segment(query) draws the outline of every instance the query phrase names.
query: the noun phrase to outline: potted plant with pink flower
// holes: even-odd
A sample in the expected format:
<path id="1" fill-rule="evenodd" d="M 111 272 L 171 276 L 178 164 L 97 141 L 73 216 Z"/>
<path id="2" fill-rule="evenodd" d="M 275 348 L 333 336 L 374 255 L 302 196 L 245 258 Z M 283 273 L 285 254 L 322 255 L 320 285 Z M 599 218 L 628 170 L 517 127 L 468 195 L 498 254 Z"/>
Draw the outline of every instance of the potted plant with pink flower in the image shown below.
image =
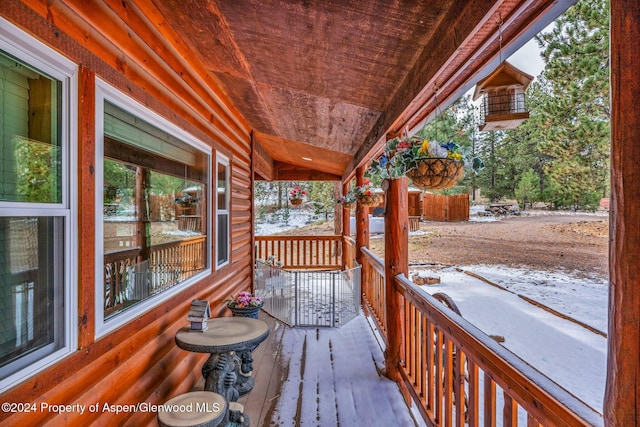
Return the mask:
<path id="1" fill-rule="evenodd" d="M 226 301 L 227 306 L 232 312 L 233 316 L 240 317 L 258 318 L 259 312 L 263 305 L 263 299 L 253 295 L 247 291 L 243 291 L 234 296 L 233 296 Z"/>

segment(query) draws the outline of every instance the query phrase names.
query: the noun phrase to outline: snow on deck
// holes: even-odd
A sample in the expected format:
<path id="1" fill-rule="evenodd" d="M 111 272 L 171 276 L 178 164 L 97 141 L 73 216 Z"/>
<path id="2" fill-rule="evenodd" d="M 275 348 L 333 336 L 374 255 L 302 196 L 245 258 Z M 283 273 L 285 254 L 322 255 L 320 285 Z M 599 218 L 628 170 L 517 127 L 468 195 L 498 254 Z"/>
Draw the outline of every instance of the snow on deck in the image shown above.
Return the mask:
<path id="1" fill-rule="evenodd" d="M 254 374 L 257 386 L 241 400 L 253 426 L 277 425 L 282 426 L 424 426 L 423 420 L 413 418 L 411 410 L 407 407 L 396 383 L 379 374 L 379 368 L 383 366 L 383 354 L 365 317 L 361 314 L 342 328 L 290 328 L 262 315 L 263 320 L 269 321 L 273 329 L 269 342 L 254 351 Z"/>

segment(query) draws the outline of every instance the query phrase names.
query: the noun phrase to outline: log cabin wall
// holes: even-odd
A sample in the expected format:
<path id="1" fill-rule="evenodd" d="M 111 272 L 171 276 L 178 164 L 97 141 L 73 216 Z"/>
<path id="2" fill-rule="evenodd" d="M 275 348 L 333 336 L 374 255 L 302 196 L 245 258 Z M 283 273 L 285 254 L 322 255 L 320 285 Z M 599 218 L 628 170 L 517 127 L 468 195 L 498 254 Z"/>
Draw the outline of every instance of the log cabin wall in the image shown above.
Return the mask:
<path id="1" fill-rule="evenodd" d="M 80 66 L 79 78 L 78 145 L 71 150 L 77 150 L 78 170 L 71 174 L 72 191 L 78 192 L 77 231 L 78 254 L 82 254 L 82 262 L 78 262 L 78 347 L 69 356 L 0 394 L 2 402 L 65 404 L 161 404 L 170 397 L 189 390 L 200 377 L 200 369 L 206 357 L 178 349 L 174 341 L 175 332 L 185 324 L 191 300 L 195 298 L 210 300 L 213 316 L 225 315 L 223 300 L 230 294 L 250 287 L 252 274 L 252 194 L 250 128 L 222 93 L 212 90 L 215 85 L 211 77 L 199 70 L 194 58 L 172 35 L 170 29 L 162 26 L 151 2 L 138 2 L 137 6 L 118 0 L 98 2 L 78 1 L 1 0 L 0 16 L 46 44 Z M 133 321 L 96 340 L 94 323 L 95 281 L 94 261 L 95 245 L 103 245 L 96 239 L 94 162 L 95 156 L 95 78 L 102 79 L 211 147 L 213 166 L 217 152 L 230 159 L 231 179 L 230 188 L 230 263 L 219 269 L 215 269 L 215 236 L 211 236 L 212 274 L 181 291 L 177 296 L 143 313 Z M 100 410 L 82 415 L 78 412 L 59 414 L 47 411 L 0 413 L 0 425 L 87 425 L 93 422 L 103 425 L 155 425 L 155 414 L 152 410 L 118 414 L 103 411 L 101 405 Z"/>

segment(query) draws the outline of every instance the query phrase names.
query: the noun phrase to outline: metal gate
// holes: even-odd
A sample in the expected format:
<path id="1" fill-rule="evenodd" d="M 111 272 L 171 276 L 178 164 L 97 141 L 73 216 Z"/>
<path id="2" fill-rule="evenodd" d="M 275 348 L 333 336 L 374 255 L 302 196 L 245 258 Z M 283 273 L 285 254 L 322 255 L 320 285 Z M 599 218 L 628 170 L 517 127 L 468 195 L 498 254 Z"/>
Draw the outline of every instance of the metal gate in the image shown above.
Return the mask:
<path id="1" fill-rule="evenodd" d="M 309 326 L 340 327 L 356 317 L 360 312 L 360 266 L 344 271 L 290 271 L 258 263 L 255 276 L 255 291 L 257 296 L 261 297 L 264 301 L 263 309 L 276 318 L 291 326 Z"/>

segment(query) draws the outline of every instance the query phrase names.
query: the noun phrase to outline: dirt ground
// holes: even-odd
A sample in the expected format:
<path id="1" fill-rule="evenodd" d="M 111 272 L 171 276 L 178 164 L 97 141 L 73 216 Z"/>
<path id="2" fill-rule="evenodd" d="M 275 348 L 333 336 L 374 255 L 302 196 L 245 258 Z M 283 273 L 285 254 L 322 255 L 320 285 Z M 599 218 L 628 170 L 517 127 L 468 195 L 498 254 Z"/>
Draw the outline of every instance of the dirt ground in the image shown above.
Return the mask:
<path id="1" fill-rule="evenodd" d="M 608 216 L 604 215 L 572 214 L 563 213 L 552 214 L 512 216 L 499 221 L 485 222 L 423 222 L 420 227 L 421 233 L 412 233 L 409 243 L 411 264 L 437 264 L 450 265 L 495 264 L 513 267 L 527 267 L 538 270 L 562 270 L 575 273 L 581 276 L 596 276 L 606 279 L 608 275 Z M 333 223 L 307 227 L 286 234 L 333 234 Z M 374 252 L 383 255 L 383 239 L 372 236 L 370 246 Z"/>

